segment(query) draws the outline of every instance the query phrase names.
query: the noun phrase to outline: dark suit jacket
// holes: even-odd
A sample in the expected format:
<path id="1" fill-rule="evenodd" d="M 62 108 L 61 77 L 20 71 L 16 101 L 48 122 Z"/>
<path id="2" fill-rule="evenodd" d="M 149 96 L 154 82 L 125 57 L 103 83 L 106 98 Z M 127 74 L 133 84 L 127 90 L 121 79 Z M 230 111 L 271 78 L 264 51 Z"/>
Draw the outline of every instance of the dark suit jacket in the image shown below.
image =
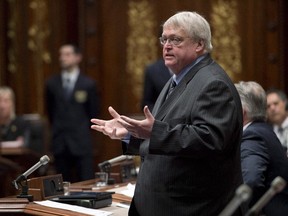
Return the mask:
<path id="1" fill-rule="evenodd" d="M 79 155 L 92 154 L 92 145 L 90 123 L 90 119 L 98 115 L 100 106 L 99 101 L 99 97 L 96 89 L 96 85 L 94 81 L 86 76 L 80 73 L 75 85 L 71 98 L 68 101 L 64 96 L 62 85 L 61 75 L 59 74 L 53 77 L 47 81 L 46 89 L 47 109 L 49 118 L 52 125 L 53 138 L 52 151 L 56 154 L 63 153 L 65 144 L 75 156 Z"/>
<path id="2" fill-rule="evenodd" d="M 159 95 L 166 83 L 170 78 L 171 74 L 168 68 L 166 67 L 163 59 L 160 59 L 146 68 L 144 74 L 145 75 L 144 80 L 144 84 L 143 97 L 141 105 L 141 109 L 142 108 L 146 105 L 148 105 L 149 109 L 152 110 L 157 99 Z"/>
<path id="3" fill-rule="evenodd" d="M 278 139 L 271 126 L 264 122 L 254 122 L 249 125 L 243 133 L 241 148 L 241 159 L 243 176 L 244 182 L 250 186 L 253 190 L 253 197 L 249 206 L 253 206 L 259 199 L 269 188 L 272 182 L 277 176 L 281 176 L 288 182 L 288 160 L 279 140 Z M 280 194 L 275 196 L 264 209 L 265 216 L 281 216 L 288 215 L 288 187 Z"/>
<path id="4" fill-rule="evenodd" d="M 230 79 L 219 65 L 212 60 L 209 54 L 189 71 L 172 93 L 169 98 L 165 101 L 170 82 L 165 85 L 157 101 L 153 110 L 155 121 L 150 139 L 145 140 L 139 145 L 141 140 L 132 137 L 125 153 L 134 154 L 139 153 L 143 159 L 138 177 L 132 206 L 130 211 L 133 216 L 137 210 L 141 216 L 163 215 L 216 216 L 221 212 L 234 195 L 236 189 L 242 182 L 240 159 L 240 141 L 242 134 L 242 109 L 238 93 Z"/>
<path id="5" fill-rule="evenodd" d="M 23 144 L 28 145 L 29 135 L 29 127 L 27 123 L 22 117 L 18 116 L 16 116 L 8 125 L 1 127 L 1 140 L 4 141 L 14 141 L 18 139 L 16 138 L 23 137 L 25 142 L 25 143 Z"/>

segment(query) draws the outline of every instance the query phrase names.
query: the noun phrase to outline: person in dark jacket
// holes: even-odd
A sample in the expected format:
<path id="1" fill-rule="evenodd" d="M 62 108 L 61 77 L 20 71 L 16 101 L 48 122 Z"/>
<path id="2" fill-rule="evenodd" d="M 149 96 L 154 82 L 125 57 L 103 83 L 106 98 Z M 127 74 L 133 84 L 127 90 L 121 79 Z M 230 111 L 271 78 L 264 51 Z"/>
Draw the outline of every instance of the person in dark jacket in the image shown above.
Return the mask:
<path id="1" fill-rule="evenodd" d="M 29 143 L 30 135 L 29 126 L 21 116 L 17 116 L 15 112 L 15 96 L 14 92 L 10 87 L 6 86 L 0 86 L 0 121 L 1 147 L 27 147 Z"/>
<path id="2" fill-rule="evenodd" d="M 79 67 L 82 57 L 79 48 L 72 44 L 64 44 L 59 51 L 60 54 L 59 59 L 62 70 L 59 74 L 55 75 L 48 80 L 46 84 L 46 100 L 48 115 L 51 124 L 52 132 L 52 151 L 55 161 L 56 171 L 63 175 L 63 180 L 73 182 L 86 180 L 94 178 L 93 157 L 93 151 L 92 136 L 90 126 L 90 118 L 94 116 L 98 116 L 100 109 L 100 101 L 97 88 L 95 81 L 81 72 Z"/>
<path id="3" fill-rule="evenodd" d="M 111 120 L 92 119 L 92 128 L 107 135 L 113 139 L 120 139 L 124 142 L 123 147 L 124 154 L 140 155 L 142 160 L 136 184 L 135 192 L 128 215 L 155 216 L 163 215 L 168 216 L 215 216 L 219 214 L 233 197 L 238 186 L 242 184 L 240 153 L 240 143 L 242 135 L 242 110 L 240 98 L 234 85 L 223 69 L 211 58 L 210 53 L 212 49 L 210 25 L 202 16 L 195 12 L 183 11 L 172 16 L 163 24 L 163 31 L 160 42 L 163 47 L 163 57 L 166 65 L 174 74 L 165 85 L 159 96 L 151 113 L 148 107 L 144 107 L 144 120 L 138 120 L 120 115 L 110 106 L 109 111 L 112 116 Z M 233 215 L 237 216 L 244 215 L 239 208 Z"/>
<path id="4" fill-rule="evenodd" d="M 239 93 L 241 99 L 243 111 L 243 134 L 241 144 L 241 157 L 242 171 L 244 182 L 251 187 L 253 191 L 253 195 L 249 205 L 253 206 L 268 189 L 271 185 L 271 183 L 278 175 L 288 182 L 288 161 L 285 153 L 279 140 L 274 132 L 272 127 L 266 122 L 266 95 L 264 90 L 257 82 L 240 82 L 235 85 Z M 288 186 L 280 193 L 275 196 L 263 209 L 263 213 L 267 216 L 288 216 Z"/>
<path id="5" fill-rule="evenodd" d="M 146 67 L 144 73 L 144 81 L 143 96 L 141 104 L 141 109 L 142 109 L 147 105 L 150 110 L 153 110 L 153 108 L 158 97 L 163 88 L 169 79 L 171 78 L 172 74 L 169 70 L 165 65 L 165 63 L 163 59 L 159 59 Z"/>

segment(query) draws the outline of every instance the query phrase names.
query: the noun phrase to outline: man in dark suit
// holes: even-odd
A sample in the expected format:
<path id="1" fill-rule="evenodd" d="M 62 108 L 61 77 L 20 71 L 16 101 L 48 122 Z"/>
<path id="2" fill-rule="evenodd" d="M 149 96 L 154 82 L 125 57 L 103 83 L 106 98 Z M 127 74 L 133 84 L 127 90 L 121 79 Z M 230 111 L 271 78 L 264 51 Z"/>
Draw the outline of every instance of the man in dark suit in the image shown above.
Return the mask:
<path id="1" fill-rule="evenodd" d="M 47 109 L 52 128 L 52 151 L 54 156 L 56 169 L 57 172 L 62 174 L 65 181 L 80 181 L 94 178 L 93 157 L 93 150 L 90 126 L 90 118 L 93 116 L 98 115 L 100 106 L 99 103 L 99 96 L 97 92 L 95 81 L 81 73 L 79 68 L 79 64 L 81 61 L 81 54 L 79 48 L 71 44 L 65 44 L 60 49 L 60 55 L 59 59 L 62 69 L 61 73 L 54 76 L 47 81 L 46 89 Z"/>
<path id="2" fill-rule="evenodd" d="M 287 152 L 288 142 L 288 102 L 286 94 L 281 90 L 279 89 L 271 88 L 273 89 L 269 89 L 266 93 L 267 97 L 267 120 L 272 126 L 274 131 L 281 143 L 283 148 L 288 156 L 288 150 Z"/>
<path id="3" fill-rule="evenodd" d="M 101 132 L 113 139 L 121 139 L 125 144 L 123 145 L 125 154 L 140 154 L 142 159 L 133 199 L 128 214 L 145 216 L 162 215 L 216 216 L 222 211 L 234 195 L 236 189 L 242 182 L 240 159 L 240 141 L 242 134 L 242 111 L 240 99 L 235 86 L 221 67 L 211 58 L 209 53 L 212 49 L 210 26 L 204 18 L 195 12 L 181 12 L 169 18 L 164 24 L 162 36 L 159 41 L 163 47 L 163 57 L 166 65 L 174 74 L 162 90 L 151 114 L 147 106 L 144 107 L 145 120 L 136 120 L 119 114 L 110 106 L 109 111 L 113 118 L 109 120 L 93 119 L 91 128 Z M 241 210 L 237 209 L 234 215 L 242 215 Z"/>
<path id="4" fill-rule="evenodd" d="M 267 123 L 265 122 L 266 118 L 266 95 L 264 90 L 257 82 L 240 82 L 235 84 L 241 99 L 243 110 L 243 122 L 244 128 L 241 147 L 241 158 L 243 178 L 245 183 L 251 187 L 253 191 L 253 195 L 249 206 L 253 206 L 259 199 L 269 188 L 271 186 L 271 182 L 278 176 L 280 176 L 288 182 L 288 160 L 279 140 L 274 132 L 272 127 Z M 267 216 L 288 216 L 288 188 L 286 187 L 282 193 L 276 195 L 264 208 L 263 213 Z"/>
<path id="5" fill-rule="evenodd" d="M 142 109 L 147 105 L 150 110 L 153 110 L 154 105 L 160 93 L 167 82 L 171 77 L 173 75 L 165 65 L 164 59 L 160 59 L 155 62 L 149 65 L 145 68 L 144 75 L 144 81 L 143 96 L 141 104 Z"/>

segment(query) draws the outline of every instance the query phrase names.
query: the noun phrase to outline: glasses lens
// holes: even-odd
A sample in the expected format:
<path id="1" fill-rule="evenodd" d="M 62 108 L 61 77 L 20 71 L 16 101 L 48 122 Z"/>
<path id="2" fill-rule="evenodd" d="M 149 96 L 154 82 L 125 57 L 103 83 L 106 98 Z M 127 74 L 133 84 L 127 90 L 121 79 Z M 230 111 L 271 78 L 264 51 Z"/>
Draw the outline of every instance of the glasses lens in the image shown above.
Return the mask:
<path id="1" fill-rule="evenodd" d="M 161 45 L 165 45 L 165 44 L 167 41 L 167 39 L 162 37 L 160 37 L 159 40 Z"/>
<path id="2" fill-rule="evenodd" d="M 167 41 L 168 43 L 168 44 L 176 46 L 180 45 L 182 43 L 183 39 L 179 37 L 174 37 L 170 38 L 160 37 L 159 40 L 161 44 L 161 45 L 165 45 Z"/>

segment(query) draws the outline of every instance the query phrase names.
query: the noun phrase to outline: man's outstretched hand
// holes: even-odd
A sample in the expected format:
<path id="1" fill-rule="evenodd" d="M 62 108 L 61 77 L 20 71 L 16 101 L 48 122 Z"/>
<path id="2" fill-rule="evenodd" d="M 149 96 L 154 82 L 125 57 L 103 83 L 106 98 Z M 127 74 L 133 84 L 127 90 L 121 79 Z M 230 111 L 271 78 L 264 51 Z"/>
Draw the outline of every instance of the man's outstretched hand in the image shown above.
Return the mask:
<path id="1" fill-rule="evenodd" d="M 90 127 L 93 129 L 103 133 L 104 134 L 108 136 L 112 139 L 122 139 L 127 136 L 128 132 L 133 136 L 138 138 L 145 139 L 150 138 L 153 125 L 155 120 L 153 116 L 147 106 L 145 106 L 143 110 L 144 111 L 145 119 L 143 120 L 136 120 L 123 115 L 120 116 L 112 107 L 107 108 L 113 118 L 111 120 L 91 119 L 91 122 L 95 124 Z"/>

